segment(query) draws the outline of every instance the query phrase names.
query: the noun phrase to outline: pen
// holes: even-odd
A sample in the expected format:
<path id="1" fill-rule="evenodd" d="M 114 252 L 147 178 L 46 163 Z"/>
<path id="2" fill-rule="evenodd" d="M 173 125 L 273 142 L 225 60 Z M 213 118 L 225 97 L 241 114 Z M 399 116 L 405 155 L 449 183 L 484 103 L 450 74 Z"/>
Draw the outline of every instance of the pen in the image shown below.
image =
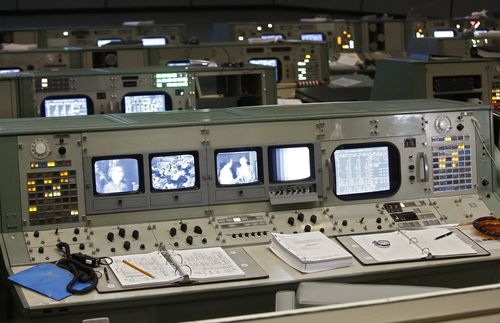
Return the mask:
<path id="1" fill-rule="evenodd" d="M 150 273 L 135 265 L 124 259 L 121 261 L 127 265 L 136 270 L 151 278 L 154 278 L 154 276 Z"/>
<path id="2" fill-rule="evenodd" d="M 109 283 L 110 279 L 109 281 L 109 277 L 108 272 L 106 267 L 104 267 L 104 273 L 106 281 Z"/>
<path id="3" fill-rule="evenodd" d="M 448 236 L 452 234 L 453 232 L 451 231 L 449 232 L 448 232 L 439 236 L 434 239 L 434 240 L 438 240 Z"/>

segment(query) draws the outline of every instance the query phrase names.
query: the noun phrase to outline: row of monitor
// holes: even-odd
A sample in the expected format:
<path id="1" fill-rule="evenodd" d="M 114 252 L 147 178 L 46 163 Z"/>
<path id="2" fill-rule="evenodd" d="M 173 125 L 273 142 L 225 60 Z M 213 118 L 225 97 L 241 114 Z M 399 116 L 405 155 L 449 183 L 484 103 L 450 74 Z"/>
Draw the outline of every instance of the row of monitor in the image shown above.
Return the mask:
<path id="1" fill-rule="evenodd" d="M 90 115 L 94 113 L 92 99 L 85 95 L 66 95 L 64 96 L 51 96 L 46 98 L 41 102 L 40 109 L 40 115 L 43 117 L 62 117 L 75 116 Z M 170 97 L 167 93 L 159 91 L 154 91 L 150 92 L 135 92 L 124 95 L 121 102 L 121 113 L 127 113 L 163 112 L 172 109 L 172 101 Z"/>
<path id="2" fill-rule="evenodd" d="M 128 195 L 145 192 L 144 176 L 149 176 L 150 192 L 182 191 L 200 189 L 200 155 L 198 151 L 180 151 L 174 152 L 149 154 L 147 162 L 141 154 L 105 156 L 91 158 L 92 168 L 93 192 L 95 197 Z M 333 192 L 340 200 L 355 200 L 390 196 L 396 193 L 401 183 L 399 150 L 391 143 L 387 142 L 345 144 L 338 147 L 333 151 L 331 158 L 333 169 Z M 215 183 L 218 188 L 233 187 L 258 186 L 264 183 L 264 170 L 263 147 L 243 147 L 245 148 L 214 149 Z M 314 144 L 295 144 L 287 145 L 267 146 L 268 181 L 272 184 L 291 184 L 299 182 L 312 182 L 316 180 Z M 143 172 L 145 162 L 150 171 Z"/>

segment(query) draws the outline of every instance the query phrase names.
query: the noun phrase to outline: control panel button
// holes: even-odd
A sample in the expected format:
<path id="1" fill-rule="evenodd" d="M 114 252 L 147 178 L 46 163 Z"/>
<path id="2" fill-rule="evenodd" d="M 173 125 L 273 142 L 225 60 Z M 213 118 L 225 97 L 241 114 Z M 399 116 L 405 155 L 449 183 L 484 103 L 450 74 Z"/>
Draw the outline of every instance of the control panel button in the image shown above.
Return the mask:
<path id="1" fill-rule="evenodd" d="M 311 226 L 310 225 L 306 225 L 304 228 L 305 233 L 306 232 L 310 232 L 311 230 Z"/>
<path id="2" fill-rule="evenodd" d="M 79 250 L 84 250 L 85 248 L 85 244 L 84 243 L 80 243 L 79 246 Z"/>
<path id="3" fill-rule="evenodd" d="M 80 233 L 80 229 L 79 228 L 75 228 L 73 231 L 75 235 L 78 235 Z"/>
<path id="4" fill-rule="evenodd" d="M 304 220 L 304 214 L 302 213 L 298 213 L 297 218 L 299 221 L 303 222 Z"/>
<path id="5" fill-rule="evenodd" d="M 176 228 L 172 227 L 169 231 L 170 236 L 173 237 L 177 234 L 177 232 Z"/>
<path id="6" fill-rule="evenodd" d="M 131 244 L 129 241 L 125 241 L 123 245 L 123 248 L 128 251 L 130 249 L 131 245 Z"/>
<path id="7" fill-rule="evenodd" d="M 40 234 L 39 235 L 39 231 L 34 231 L 33 236 L 36 238 L 38 238 Z"/>
<path id="8" fill-rule="evenodd" d="M 347 220 L 343 220 L 342 222 L 342 226 L 347 226 L 348 222 Z"/>
<path id="9" fill-rule="evenodd" d="M 311 215 L 310 220 L 311 223 L 316 224 L 317 222 L 317 216 L 315 215 Z"/>
<path id="10" fill-rule="evenodd" d="M 114 233 L 112 232 L 108 232 L 107 236 L 107 240 L 111 242 L 113 242 L 114 238 Z"/>
<path id="11" fill-rule="evenodd" d="M 66 148 L 61 146 L 61 147 L 58 148 L 58 153 L 61 155 L 65 155 L 66 153 Z"/>
<path id="12" fill-rule="evenodd" d="M 132 233 L 132 236 L 136 241 L 139 237 L 139 232 L 138 230 L 134 230 Z"/>
<path id="13" fill-rule="evenodd" d="M 199 226 L 195 226 L 194 228 L 194 232 L 197 234 L 202 234 L 203 231 L 201 227 Z"/>
<path id="14" fill-rule="evenodd" d="M 124 238 L 125 236 L 126 230 L 124 228 L 120 228 L 118 233 L 120 237 Z"/>
<path id="15" fill-rule="evenodd" d="M 44 253 L 44 247 L 40 247 L 39 246 L 38 251 L 40 254 Z"/>
<path id="16" fill-rule="evenodd" d="M 294 225 L 294 221 L 295 221 L 293 217 L 289 217 L 287 222 L 288 222 L 289 225 L 293 226 Z"/>
<path id="17" fill-rule="evenodd" d="M 187 230 L 187 224 L 186 223 L 182 223 L 180 227 L 181 231 L 186 232 Z"/>
<path id="18" fill-rule="evenodd" d="M 193 243 L 193 238 L 192 236 L 188 236 L 186 239 L 186 243 L 190 245 L 194 244 Z"/>

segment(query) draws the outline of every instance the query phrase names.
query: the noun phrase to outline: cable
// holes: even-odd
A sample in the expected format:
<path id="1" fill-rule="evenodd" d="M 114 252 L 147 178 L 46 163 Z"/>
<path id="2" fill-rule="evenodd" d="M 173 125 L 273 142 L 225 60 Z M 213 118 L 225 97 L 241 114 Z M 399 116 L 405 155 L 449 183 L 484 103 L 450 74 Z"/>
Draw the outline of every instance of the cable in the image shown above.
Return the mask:
<path id="1" fill-rule="evenodd" d="M 495 166 L 496 168 L 496 162 L 490 151 L 487 146 L 486 143 L 485 139 L 482 136 L 479 131 L 480 125 L 479 121 L 474 117 L 472 117 L 471 120 L 474 127 L 476 133 L 481 142 L 483 148 L 486 152 L 488 156 L 492 162 Z"/>

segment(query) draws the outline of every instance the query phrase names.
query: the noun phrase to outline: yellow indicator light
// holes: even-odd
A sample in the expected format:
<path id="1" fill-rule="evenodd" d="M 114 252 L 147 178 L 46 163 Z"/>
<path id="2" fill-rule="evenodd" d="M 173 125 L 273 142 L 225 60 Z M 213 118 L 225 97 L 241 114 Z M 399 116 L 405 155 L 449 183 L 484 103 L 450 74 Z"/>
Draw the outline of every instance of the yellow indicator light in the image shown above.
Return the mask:
<path id="1" fill-rule="evenodd" d="M 36 183 L 36 181 L 32 180 L 28 180 L 27 183 L 29 185 L 35 185 Z"/>
<path id="2" fill-rule="evenodd" d="M 36 192 L 36 187 L 29 187 L 28 190 L 28 192 Z"/>
<path id="3" fill-rule="evenodd" d="M 343 31 L 343 34 L 346 35 L 347 33 L 347 31 Z"/>
<path id="4" fill-rule="evenodd" d="M 47 167 L 55 167 L 56 165 L 57 164 L 53 161 L 49 161 L 48 163 L 47 161 Z"/>
<path id="5" fill-rule="evenodd" d="M 439 164 L 439 168 L 446 168 L 446 164 Z"/>
<path id="6" fill-rule="evenodd" d="M 339 35 L 339 37 L 337 37 L 337 44 L 340 45 L 342 44 L 342 39 Z"/>
<path id="7" fill-rule="evenodd" d="M 310 54 L 306 54 L 305 57 L 306 59 L 310 59 L 311 57 L 311 55 Z"/>
<path id="8" fill-rule="evenodd" d="M 465 147 L 465 145 L 463 144 L 459 144 L 458 146 L 458 150 L 459 149 L 463 150 Z"/>
<path id="9" fill-rule="evenodd" d="M 52 184 L 52 179 L 45 179 L 44 182 L 44 184 Z"/>
<path id="10" fill-rule="evenodd" d="M 58 174 L 61 176 L 68 176 L 68 172 L 66 171 L 62 171 Z"/>
<path id="11" fill-rule="evenodd" d="M 452 167 L 454 167 L 454 168 L 458 166 L 456 163 L 452 163 Z"/>
<path id="12" fill-rule="evenodd" d="M 347 34 L 347 38 L 351 38 L 351 34 Z"/>
<path id="13" fill-rule="evenodd" d="M 458 156 L 458 151 L 453 151 L 452 154 L 452 156 Z"/>
<path id="14" fill-rule="evenodd" d="M 38 163 L 31 163 L 30 166 L 33 170 L 33 168 L 38 168 L 39 167 Z"/>
<path id="15" fill-rule="evenodd" d="M 447 136 L 443 139 L 445 139 L 445 141 L 450 141 L 453 139 L 449 136 Z"/>
<path id="16" fill-rule="evenodd" d="M 44 195 L 44 197 L 48 198 L 46 197 L 52 197 L 53 195 L 53 193 L 51 192 L 45 192 Z"/>
<path id="17" fill-rule="evenodd" d="M 77 209 L 73 209 L 72 211 L 71 209 L 71 215 L 78 215 L 79 213 Z"/>
<path id="18" fill-rule="evenodd" d="M 349 45 L 343 45 L 342 48 L 345 49 L 349 49 Z"/>
<path id="19" fill-rule="evenodd" d="M 454 162 L 458 162 L 459 160 L 459 158 L 457 157 L 453 157 L 452 160 Z"/>
<path id="20" fill-rule="evenodd" d="M 439 162 L 446 162 L 446 157 L 440 157 L 439 160 Z"/>
<path id="21" fill-rule="evenodd" d="M 418 31 L 419 33 L 423 33 L 423 29 L 421 28 L 419 28 Z"/>
<path id="22" fill-rule="evenodd" d="M 37 207 L 35 206 L 30 206 L 29 208 L 29 212 L 37 212 Z"/>

